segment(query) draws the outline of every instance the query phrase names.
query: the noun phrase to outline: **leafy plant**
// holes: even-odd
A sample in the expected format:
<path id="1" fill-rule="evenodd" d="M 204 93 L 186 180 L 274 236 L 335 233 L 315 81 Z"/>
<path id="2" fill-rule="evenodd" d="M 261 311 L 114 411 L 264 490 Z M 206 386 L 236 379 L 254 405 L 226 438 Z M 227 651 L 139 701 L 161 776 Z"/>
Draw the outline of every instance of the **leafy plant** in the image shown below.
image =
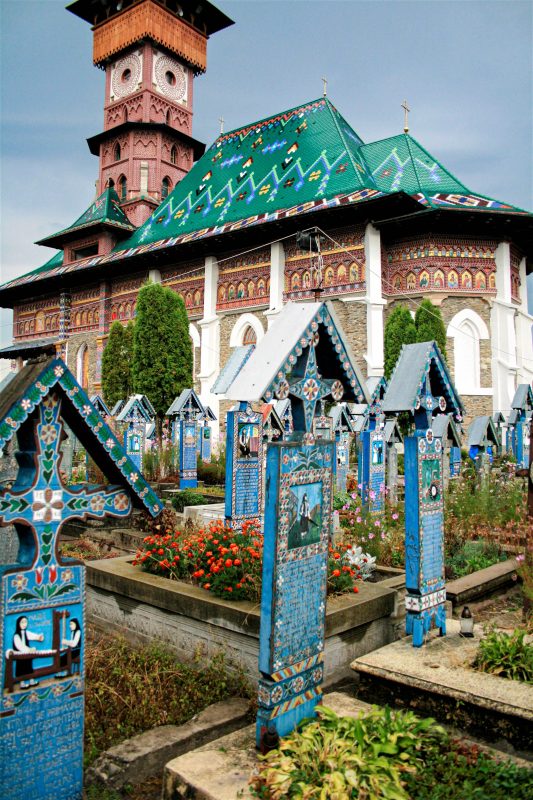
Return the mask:
<path id="1" fill-rule="evenodd" d="M 371 711 L 354 718 L 337 716 L 332 710 L 320 705 L 317 709 L 318 719 L 303 724 L 300 729 L 282 740 L 278 748 L 265 755 L 259 774 L 253 777 L 251 782 L 257 796 L 277 800 L 281 798 L 297 798 L 301 800 L 332 800 L 355 798 L 370 800 L 410 800 L 404 786 L 405 776 L 423 765 L 422 756 L 425 751 L 442 745 L 446 740 L 446 733 L 431 719 L 419 719 L 413 713 L 373 707 Z"/>
<path id="2" fill-rule="evenodd" d="M 184 508 L 188 506 L 204 505 L 206 501 L 203 495 L 200 493 L 191 489 L 186 489 L 176 493 L 172 497 L 171 502 L 174 509 L 179 512 L 183 512 Z"/>
<path id="3" fill-rule="evenodd" d="M 527 683 L 533 683 L 533 645 L 525 642 L 525 631 L 517 629 L 511 634 L 494 630 L 488 633 L 480 642 L 478 652 L 473 666 L 478 670 L 508 678 L 523 681 Z"/>
<path id="4" fill-rule="evenodd" d="M 406 775 L 406 789 L 412 800 L 501 800 L 505 798 L 521 798 L 521 800 L 533 800 L 533 776 L 529 769 L 518 766 L 510 761 L 497 761 L 480 751 L 476 745 L 470 746 L 453 740 L 447 748 L 432 748 L 427 751 L 424 758 L 424 768 Z"/>
<path id="5" fill-rule="evenodd" d="M 488 567 L 502 560 L 506 560 L 506 556 L 495 543 L 484 540 L 478 541 L 465 541 L 455 552 L 451 552 L 446 560 L 447 576 L 455 578 L 460 577 Z"/>

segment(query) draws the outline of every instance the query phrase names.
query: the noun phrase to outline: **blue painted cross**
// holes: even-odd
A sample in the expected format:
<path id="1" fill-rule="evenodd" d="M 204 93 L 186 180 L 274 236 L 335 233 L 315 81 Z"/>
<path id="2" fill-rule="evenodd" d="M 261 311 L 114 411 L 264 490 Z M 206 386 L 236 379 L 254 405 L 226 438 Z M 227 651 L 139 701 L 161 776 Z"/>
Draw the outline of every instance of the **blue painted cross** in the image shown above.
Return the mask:
<path id="1" fill-rule="evenodd" d="M 50 394 L 39 407 L 39 418 L 36 425 L 37 445 L 33 439 L 33 433 L 25 443 L 19 457 L 20 469 L 12 490 L 3 492 L 0 497 L 0 521 L 3 525 L 18 523 L 29 527 L 36 533 L 33 544 L 22 537 L 20 560 L 29 566 L 48 565 L 55 556 L 59 527 L 68 519 L 89 517 L 102 518 L 110 514 L 117 517 L 127 517 L 131 511 L 131 500 L 121 487 L 76 488 L 65 486 L 60 475 L 60 446 L 63 436 L 63 426 L 60 419 L 61 401 L 56 395 Z M 134 472 L 130 479 L 133 484 L 138 477 Z"/>
<path id="2" fill-rule="evenodd" d="M 335 381 L 331 380 L 322 380 L 317 367 L 315 347 L 314 343 L 310 343 L 306 357 L 301 366 L 303 373 L 290 383 L 290 393 L 300 400 L 304 416 L 304 427 L 302 426 L 301 409 L 297 407 L 293 410 L 294 425 L 295 429 L 311 433 L 317 403 L 332 393 L 332 389 Z"/>

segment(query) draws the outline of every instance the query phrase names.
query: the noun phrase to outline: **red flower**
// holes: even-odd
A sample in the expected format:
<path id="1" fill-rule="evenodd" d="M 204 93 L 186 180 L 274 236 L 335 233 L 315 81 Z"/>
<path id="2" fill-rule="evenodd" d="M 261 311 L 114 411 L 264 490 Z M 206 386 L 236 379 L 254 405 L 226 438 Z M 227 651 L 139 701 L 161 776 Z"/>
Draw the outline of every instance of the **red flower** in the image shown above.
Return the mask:
<path id="1" fill-rule="evenodd" d="M 233 563 L 231 559 L 227 559 L 225 562 L 225 566 L 229 568 L 230 567 L 234 564 Z"/>
<path id="2" fill-rule="evenodd" d="M 359 591 L 358 587 L 356 586 L 353 587 L 353 592 L 356 593 L 360 592 Z"/>
<path id="3" fill-rule="evenodd" d="M 209 583 L 205 583 L 203 586 L 204 589 L 208 590 L 210 588 L 211 584 Z"/>
<path id="4" fill-rule="evenodd" d="M 334 577 L 336 577 L 340 576 L 341 572 L 339 569 L 335 569 L 332 573 L 333 578 Z"/>
<path id="5" fill-rule="evenodd" d="M 238 566 L 242 563 L 240 559 L 234 559 L 233 564 L 235 565 L 233 566 Z"/>

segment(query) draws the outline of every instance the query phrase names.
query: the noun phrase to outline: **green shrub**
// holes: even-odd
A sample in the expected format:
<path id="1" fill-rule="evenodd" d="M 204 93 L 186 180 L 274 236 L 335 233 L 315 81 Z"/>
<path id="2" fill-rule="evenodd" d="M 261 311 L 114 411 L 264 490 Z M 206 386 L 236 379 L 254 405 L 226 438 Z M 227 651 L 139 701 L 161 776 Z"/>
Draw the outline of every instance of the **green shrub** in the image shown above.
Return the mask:
<path id="1" fill-rule="evenodd" d="M 506 678 L 523 681 L 527 683 L 533 683 L 533 645 L 525 643 L 525 630 L 515 630 L 512 634 L 496 631 L 492 631 L 480 641 L 478 652 L 473 666 L 479 670 Z"/>
<path id="2" fill-rule="evenodd" d="M 171 503 L 174 509 L 179 512 L 183 512 L 185 507 L 190 506 L 204 505 L 206 502 L 204 496 L 200 493 L 192 489 L 185 489 L 178 492 L 172 496 Z"/>
<path id="3" fill-rule="evenodd" d="M 533 800 L 533 774 L 529 769 L 516 766 L 513 762 L 507 761 L 502 762 L 494 760 L 474 746 L 469 747 L 454 742 L 448 750 L 433 749 L 426 754 L 424 768 L 413 774 L 406 774 L 406 789 L 412 800 L 505 800 L 505 798 L 514 798 L 522 800 Z"/>
<path id="4" fill-rule="evenodd" d="M 447 574 L 452 578 L 457 578 L 491 566 L 500 561 L 506 560 L 506 554 L 502 552 L 496 544 L 483 540 L 477 541 L 467 541 L 457 550 L 450 554 L 446 561 Z"/>
<path id="5" fill-rule="evenodd" d="M 217 460 L 209 463 L 205 463 L 200 459 L 198 459 L 197 472 L 198 480 L 209 486 L 216 485 L 225 485 L 225 464 Z"/>
<path id="6" fill-rule="evenodd" d="M 420 720 L 413 713 L 375 707 L 370 711 L 355 718 L 338 716 L 330 709 L 319 705 L 317 709 L 318 719 L 311 721 L 281 741 L 278 749 L 265 755 L 259 774 L 252 779 L 252 784 L 258 796 L 266 798 L 297 798 L 301 800 L 334 800 L 338 798 L 366 798 L 370 800 L 410 800 L 404 788 L 405 775 L 421 767 L 422 739 L 427 748 L 442 746 L 446 738 L 445 732 L 431 719 Z"/>
<path id="7" fill-rule="evenodd" d="M 327 708 L 317 707 L 318 720 L 304 722 L 297 731 L 282 740 L 278 748 L 264 757 L 259 773 L 251 779 L 254 794 L 264 800 L 377 800 L 504 800 L 510 798 L 533 800 L 533 778 L 530 769 L 517 767 L 513 762 L 496 762 L 474 746 L 453 740 L 431 719 L 419 720 L 413 713 L 375 708 L 357 718 L 340 718 Z"/>
<path id="8" fill-rule="evenodd" d="M 349 494 L 347 492 L 339 491 L 334 494 L 333 501 L 333 506 L 334 510 L 343 510 L 343 508 L 351 503 L 351 499 Z"/>

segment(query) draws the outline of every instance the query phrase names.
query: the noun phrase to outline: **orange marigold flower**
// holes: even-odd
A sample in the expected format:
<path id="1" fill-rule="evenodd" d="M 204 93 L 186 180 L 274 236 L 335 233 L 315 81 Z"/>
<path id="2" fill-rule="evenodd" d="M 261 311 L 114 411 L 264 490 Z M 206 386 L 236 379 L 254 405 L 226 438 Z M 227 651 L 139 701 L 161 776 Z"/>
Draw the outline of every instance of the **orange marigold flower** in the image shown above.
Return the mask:
<path id="1" fill-rule="evenodd" d="M 164 550 L 163 548 L 159 548 L 157 552 L 158 552 L 158 554 L 162 555 L 164 554 Z"/>
<path id="2" fill-rule="evenodd" d="M 358 593 L 359 591 L 358 587 L 356 586 L 353 587 L 353 592 Z"/>
<path id="3" fill-rule="evenodd" d="M 338 552 L 334 552 L 336 553 L 333 553 L 333 558 L 337 560 L 338 558 L 339 560 L 341 556 L 340 555 Z"/>
<path id="4" fill-rule="evenodd" d="M 238 566 L 242 563 L 240 559 L 234 559 L 233 564 L 235 565 L 233 566 Z"/>
<path id="5" fill-rule="evenodd" d="M 225 563 L 225 566 L 229 568 L 230 567 L 234 564 L 233 563 L 231 559 L 227 559 L 224 563 Z"/>
<path id="6" fill-rule="evenodd" d="M 332 573 L 333 578 L 334 577 L 337 577 L 341 575 L 341 571 L 339 569 L 335 569 Z"/>
<path id="7" fill-rule="evenodd" d="M 203 586 L 204 589 L 209 589 L 211 585 L 210 583 L 205 583 Z"/>
<path id="8" fill-rule="evenodd" d="M 225 590 L 231 593 L 233 590 L 233 589 L 230 585 L 229 587 L 225 587 Z"/>

